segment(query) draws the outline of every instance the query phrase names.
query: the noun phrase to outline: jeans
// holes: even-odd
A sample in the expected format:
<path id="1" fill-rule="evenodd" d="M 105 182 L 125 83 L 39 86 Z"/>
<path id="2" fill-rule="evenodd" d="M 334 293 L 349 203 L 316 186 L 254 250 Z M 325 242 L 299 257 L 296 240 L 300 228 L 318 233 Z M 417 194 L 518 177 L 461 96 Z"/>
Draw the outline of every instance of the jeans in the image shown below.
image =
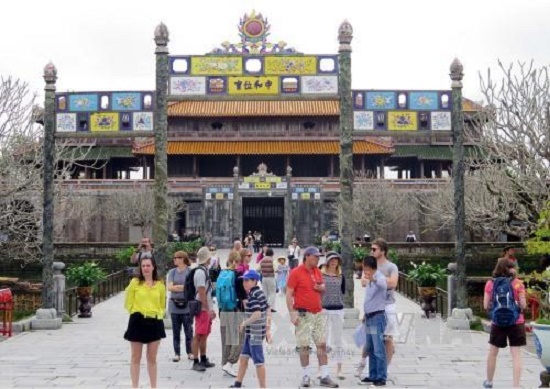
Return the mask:
<path id="1" fill-rule="evenodd" d="M 181 356 L 180 342 L 181 344 L 181 330 L 182 325 L 185 333 L 185 346 L 187 354 L 192 354 L 191 344 L 193 337 L 193 322 L 192 318 L 189 313 L 180 314 L 176 314 L 172 313 L 171 316 L 173 335 L 173 346 L 175 355 Z"/>
<path id="2" fill-rule="evenodd" d="M 384 339 L 384 333 L 386 326 L 386 317 L 384 312 L 382 312 L 366 319 L 366 348 L 369 360 L 369 378 L 373 381 L 386 381 L 387 377 L 387 363 Z"/>

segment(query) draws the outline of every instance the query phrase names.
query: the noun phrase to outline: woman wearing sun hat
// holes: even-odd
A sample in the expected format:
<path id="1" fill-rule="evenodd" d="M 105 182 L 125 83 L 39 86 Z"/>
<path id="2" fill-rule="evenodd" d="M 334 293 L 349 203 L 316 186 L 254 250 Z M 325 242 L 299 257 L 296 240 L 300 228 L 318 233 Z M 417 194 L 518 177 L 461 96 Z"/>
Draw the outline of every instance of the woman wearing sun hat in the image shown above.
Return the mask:
<path id="1" fill-rule="evenodd" d="M 328 251 L 326 255 L 325 263 L 321 266 L 321 270 L 326 290 L 322 297 L 322 305 L 324 313 L 327 315 L 327 348 L 334 352 L 337 365 L 337 370 L 336 375 L 340 380 L 345 378 L 342 373 L 342 359 L 343 353 L 342 344 L 342 340 L 344 320 L 344 302 L 343 297 L 345 293 L 345 279 L 342 274 L 340 255 L 334 251 Z"/>

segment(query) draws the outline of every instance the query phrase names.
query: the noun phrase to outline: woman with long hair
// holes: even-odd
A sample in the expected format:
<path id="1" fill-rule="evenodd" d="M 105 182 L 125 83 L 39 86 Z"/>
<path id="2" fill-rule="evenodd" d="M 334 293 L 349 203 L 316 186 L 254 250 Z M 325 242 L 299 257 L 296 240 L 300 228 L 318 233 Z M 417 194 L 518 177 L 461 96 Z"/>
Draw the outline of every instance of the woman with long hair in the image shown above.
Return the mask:
<path id="1" fill-rule="evenodd" d="M 489 342 L 489 347 L 487 359 L 487 378 L 483 383 L 483 388 L 492 388 L 496 365 L 497 356 L 500 348 L 505 348 L 509 343 L 513 366 L 513 387 L 520 387 L 520 379 L 522 366 L 521 355 L 521 346 L 526 346 L 526 336 L 523 313 L 520 311 L 519 316 L 514 324 L 505 326 L 497 325 L 492 317 L 492 321 Z M 500 281 L 501 278 L 507 278 L 513 291 L 514 299 L 521 310 L 525 309 L 526 305 L 526 297 L 524 283 L 516 277 L 515 267 L 515 263 L 508 258 L 500 258 L 497 263 L 492 275 L 493 279 L 486 282 L 484 294 L 484 308 L 491 311 L 493 303 L 493 288 L 495 283 Z"/>
<path id="2" fill-rule="evenodd" d="M 186 279 L 190 272 L 190 267 L 191 263 L 187 253 L 183 251 L 176 251 L 173 256 L 173 262 L 176 267 L 171 269 L 167 275 L 167 290 L 171 292 L 168 308 L 170 313 L 173 332 L 173 346 L 175 355 L 173 359 L 174 362 L 179 362 L 181 354 L 181 330 L 183 326 L 185 336 L 185 346 L 187 358 L 191 360 L 193 359 L 191 344 L 193 337 L 193 319 L 190 314 L 189 308 L 185 299 L 185 293 L 184 291 Z"/>
<path id="3" fill-rule="evenodd" d="M 164 284 L 159 280 L 156 263 L 150 254 L 145 254 L 141 257 L 138 277 L 133 278 L 126 289 L 125 307 L 130 314 L 128 326 L 123 338 L 131 342 L 131 362 L 130 369 L 132 388 L 138 388 L 139 384 L 140 367 L 143 345 L 147 344 L 146 359 L 151 388 L 156 388 L 157 382 L 157 354 L 161 339 L 166 337 L 163 320 L 165 312 L 166 298 L 166 290 Z"/>

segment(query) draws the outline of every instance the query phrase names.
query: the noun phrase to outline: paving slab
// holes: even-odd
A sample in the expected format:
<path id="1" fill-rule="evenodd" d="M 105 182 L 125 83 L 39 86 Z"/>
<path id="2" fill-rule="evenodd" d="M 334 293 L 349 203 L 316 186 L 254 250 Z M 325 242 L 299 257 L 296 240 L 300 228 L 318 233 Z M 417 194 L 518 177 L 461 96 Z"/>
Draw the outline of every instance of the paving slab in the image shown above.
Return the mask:
<path id="1" fill-rule="evenodd" d="M 0 388 L 62 387 L 73 388 L 130 388 L 129 363 L 130 354 L 129 345 L 122 337 L 129 317 L 123 308 L 124 292 L 93 307 L 93 318 L 75 318 L 73 323 L 64 323 L 60 330 L 31 331 L 19 334 L 0 342 Z M 488 334 L 474 331 L 450 331 L 441 319 L 424 319 L 417 303 L 397 294 L 397 307 L 400 323 L 400 334 L 396 342 L 396 352 L 389 368 L 388 388 L 479 388 L 484 379 Z M 204 373 L 192 372 L 190 361 L 184 359 L 178 363 L 172 362 L 172 331 L 167 329 L 167 338 L 161 342 L 158 359 L 158 388 L 227 388 L 234 380 L 220 370 L 221 344 L 218 320 L 215 320 L 208 346 L 208 356 L 218 365 Z M 293 332 L 289 324 L 284 295 L 277 296 L 277 316 L 274 320 L 278 326 L 273 344 L 266 346 L 267 383 L 270 388 L 297 388 L 300 382 L 301 370 L 296 352 Z M 352 341 L 353 329 L 346 329 L 344 333 L 345 349 L 343 368 L 346 379 L 338 382 L 342 388 L 358 388 L 357 379 L 354 375 L 355 365 L 360 359 L 360 351 Z M 523 351 L 524 365 L 522 383 L 524 388 L 538 387 L 541 364 L 531 352 Z M 495 387 L 511 387 L 512 364 L 508 349 L 499 354 Z M 257 386 L 254 369 L 251 364 L 244 383 L 249 389 Z M 356 279 L 355 284 L 355 305 L 362 310 L 363 290 Z M 142 362 L 140 387 L 149 387 L 144 355 Z M 317 362 L 312 354 L 311 370 L 314 375 L 317 371 Z M 218 250 L 223 262 L 228 254 L 228 250 Z M 335 372 L 334 361 L 330 361 L 331 372 Z M 284 254 L 284 250 L 276 249 L 275 255 Z"/>

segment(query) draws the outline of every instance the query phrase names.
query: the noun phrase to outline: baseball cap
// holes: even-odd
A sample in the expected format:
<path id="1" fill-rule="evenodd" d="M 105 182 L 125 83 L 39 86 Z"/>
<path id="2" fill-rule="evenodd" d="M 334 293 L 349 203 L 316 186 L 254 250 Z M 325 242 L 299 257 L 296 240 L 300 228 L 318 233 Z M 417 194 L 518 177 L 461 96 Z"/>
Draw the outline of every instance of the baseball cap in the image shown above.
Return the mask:
<path id="1" fill-rule="evenodd" d="M 242 278 L 244 279 L 242 280 L 254 280 L 259 281 L 260 279 L 261 278 L 259 273 L 255 270 L 253 269 L 251 269 L 246 272 L 245 272 L 243 276 L 239 277 Z"/>
<path id="2" fill-rule="evenodd" d="M 313 255 L 319 257 L 322 255 L 317 248 L 313 246 L 310 246 L 306 248 L 304 252 L 304 257 L 309 255 Z"/>

